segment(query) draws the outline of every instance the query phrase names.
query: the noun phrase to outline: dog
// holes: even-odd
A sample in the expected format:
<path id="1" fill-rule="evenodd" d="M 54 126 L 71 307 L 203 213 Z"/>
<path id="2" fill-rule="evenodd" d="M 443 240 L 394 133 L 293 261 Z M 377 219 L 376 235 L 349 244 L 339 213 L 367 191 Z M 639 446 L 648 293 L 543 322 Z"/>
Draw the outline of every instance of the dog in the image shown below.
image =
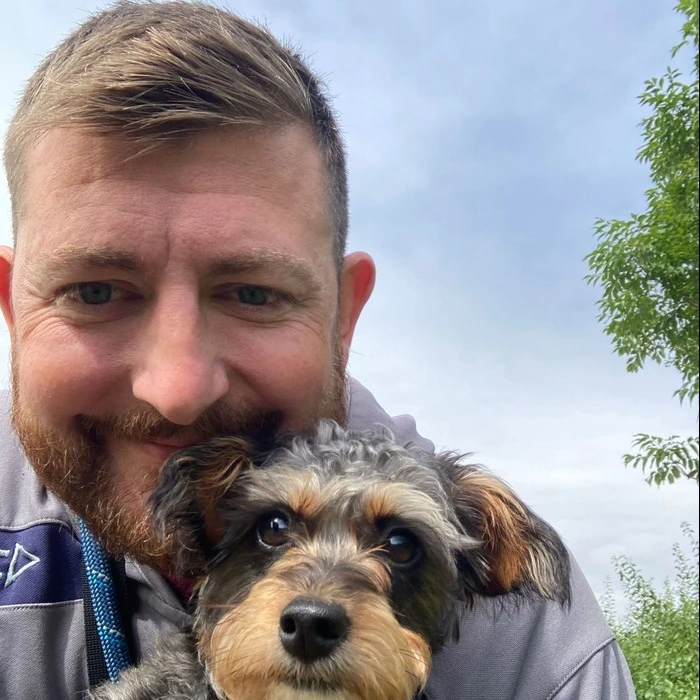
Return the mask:
<path id="1" fill-rule="evenodd" d="M 434 455 L 416 447 L 400 447 L 386 430 L 363 432 L 344 429 L 331 421 L 321 421 L 313 437 L 296 436 L 262 455 L 248 441 L 233 437 L 216 438 L 174 454 L 163 467 L 160 484 L 151 497 L 155 525 L 174 554 L 178 572 L 185 574 L 205 570 L 198 586 L 192 631 L 163 639 L 152 657 L 91 694 L 94 700 L 152 700 L 159 698 L 198 700 L 409 700 L 421 691 L 428 678 L 433 654 L 456 637 L 460 618 L 478 597 L 511 594 L 508 600 L 540 597 L 567 606 L 570 601 L 570 564 L 566 548 L 554 530 L 531 512 L 500 479 L 452 452 Z"/>

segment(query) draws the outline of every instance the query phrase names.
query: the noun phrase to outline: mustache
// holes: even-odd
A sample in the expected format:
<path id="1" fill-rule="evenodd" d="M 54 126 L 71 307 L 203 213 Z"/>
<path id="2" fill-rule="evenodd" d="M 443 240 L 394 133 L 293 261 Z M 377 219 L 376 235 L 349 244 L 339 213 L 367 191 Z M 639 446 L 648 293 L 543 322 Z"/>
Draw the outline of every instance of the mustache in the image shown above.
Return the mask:
<path id="1" fill-rule="evenodd" d="M 102 416 L 77 415 L 76 419 L 79 431 L 93 444 L 100 445 L 107 436 L 136 441 L 154 441 L 180 438 L 201 441 L 216 437 L 229 436 L 240 436 L 248 438 L 261 445 L 266 445 L 273 442 L 282 422 L 282 412 L 256 409 L 236 409 L 222 402 L 218 402 L 210 407 L 191 424 L 183 425 L 171 422 L 150 406 L 139 406 L 117 414 Z"/>

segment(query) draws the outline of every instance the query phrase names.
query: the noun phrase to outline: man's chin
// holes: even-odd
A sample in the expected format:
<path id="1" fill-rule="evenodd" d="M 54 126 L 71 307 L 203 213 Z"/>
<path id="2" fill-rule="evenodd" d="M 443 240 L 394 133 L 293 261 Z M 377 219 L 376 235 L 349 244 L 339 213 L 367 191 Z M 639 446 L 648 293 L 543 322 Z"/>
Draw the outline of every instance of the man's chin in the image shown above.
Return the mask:
<path id="1" fill-rule="evenodd" d="M 63 489 L 51 484 L 46 484 L 75 514 L 84 520 L 90 531 L 101 542 L 108 553 L 115 557 L 127 556 L 165 573 L 170 572 L 171 567 L 164 543 L 153 533 L 148 505 L 148 496 L 152 488 L 145 492 L 121 493 L 103 483 L 99 486 L 92 484 L 90 489 L 84 488 L 77 492 L 68 493 Z M 81 493 L 86 494 L 92 492 L 92 498 L 75 497 Z"/>
<path id="2" fill-rule="evenodd" d="M 90 531 L 103 545 L 109 554 L 116 557 L 129 556 L 143 563 L 163 571 L 169 570 L 169 558 L 165 555 L 163 544 L 156 538 L 152 529 L 148 499 L 158 480 L 160 470 L 156 467 L 141 470 L 137 479 L 133 473 L 125 474 L 110 460 L 95 459 L 94 452 L 88 460 L 84 451 L 79 455 L 65 443 L 63 448 L 46 448 L 47 442 L 22 441 L 29 461 L 41 482 L 77 516 L 85 521 Z"/>

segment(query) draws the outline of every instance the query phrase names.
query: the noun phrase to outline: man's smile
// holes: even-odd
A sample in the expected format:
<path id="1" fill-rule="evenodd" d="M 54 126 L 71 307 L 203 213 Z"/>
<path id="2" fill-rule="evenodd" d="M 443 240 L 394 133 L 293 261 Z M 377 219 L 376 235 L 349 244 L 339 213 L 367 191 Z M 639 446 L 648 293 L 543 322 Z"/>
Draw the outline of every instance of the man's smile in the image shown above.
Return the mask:
<path id="1" fill-rule="evenodd" d="M 120 452 L 119 444 L 126 448 L 126 452 L 131 455 L 141 463 L 145 463 L 159 468 L 173 453 L 179 450 L 197 444 L 205 438 L 201 436 L 187 436 L 177 437 L 173 437 L 151 440 L 146 440 L 120 439 L 116 440 L 113 446 Z"/>

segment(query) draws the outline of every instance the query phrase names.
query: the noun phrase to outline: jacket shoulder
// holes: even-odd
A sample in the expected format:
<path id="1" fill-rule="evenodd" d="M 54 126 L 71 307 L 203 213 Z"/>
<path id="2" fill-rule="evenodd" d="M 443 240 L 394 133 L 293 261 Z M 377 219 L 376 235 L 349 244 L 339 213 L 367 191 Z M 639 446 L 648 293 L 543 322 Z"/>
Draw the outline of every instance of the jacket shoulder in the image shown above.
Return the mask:
<path id="1" fill-rule="evenodd" d="M 365 430 L 380 425 L 391 430 L 397 442 L 402 445 L 415 445 L 431 453 L 435 453 L 435 447 L 433 443 L 418 433 L 415 420 L 412 416 L 405 414 L 392 417 L 382 408 L 372 393 L 358 381 L 349 376 L 347 383 L 346 391 L 348 407 L 348 427 L 357 430 Z"/>
<path id="2" fill-rule="evenodd" d="M 459 642 L 448 646 L 436 655 L 426 694 L 428 700 L 460 700 L 474 697 L 487 700 L 634 700 L 634 689 L 624 657 L 580 568 L 572 558 L 572 602 L 569 609 L 549 601 L 516 602 L 506 599 L 499 602 L 493 600 L 483 601 L 465 615 L 461 623 Z"/>

